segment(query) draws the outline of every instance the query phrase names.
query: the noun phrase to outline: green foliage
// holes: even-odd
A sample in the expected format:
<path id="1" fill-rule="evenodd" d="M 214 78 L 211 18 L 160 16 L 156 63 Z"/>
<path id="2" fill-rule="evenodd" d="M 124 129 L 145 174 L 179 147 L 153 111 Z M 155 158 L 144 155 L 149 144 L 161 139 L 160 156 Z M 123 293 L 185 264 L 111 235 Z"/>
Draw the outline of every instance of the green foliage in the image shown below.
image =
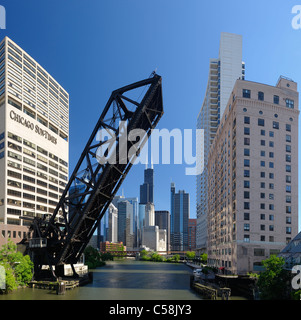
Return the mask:
<path id="1" fill-rule="evenodd" d="M 175 262 L 175 263 L 179 262 L 180 258 L 180 256 L 181 255 L 177 254 L 175 255 L 170 258 L 166 259 L 167 262 Z"/>
<path id="2" fill-rule="evenodd" d="M 207 264 L 208 256 L 208 254 L 204 253 L 200 256 L 201 262 L 201 263 L 206 264 Z"/>
<path id="3" fill-rule="evenodd" d="M 3 245 L 0 251 L 0 265 L 5 268 L 5 281 L 6 287 L 4 291 L 6 293 L 15 290 L 19 286 L 23 286 L 27 285 L 32 278 L 33 274 L 32 272 L 33 268 L 33 264 L 28 255 L 23 256 L 23 254 L 17 251 L 17 247 L 10 238 L 7 243 L 8 244 Z"/>
<path id="4" fill-rule="evenodd" d="M 148 252 L 144 249 L 140 251 L 140 256 L 143 257 L 147 256 L 148 254 Z"/>
<path id="5" fill-rule="evenodd" d="M 102 266 L 106 263 L 102 261 L 101 260 L 101 256 L 98 250 L 92 247 L 93 246 L 89 246 L 85 249 L 84 253 L 85 255 L 85 264 L 87 265 L 89 269 L 94 269 L 98 267 Z"/>
<path id="6" fill-rule="evenodd" d="M 293 291 L 291 294 L 292 300 L 301 300 L 301 290 L 296 290 L 298 291 Z"/>
<path id="7" fill-rule="evenodd" d="M 195 251 L 188 251 L 187 250 L 186 255 L 187 260 L 193 260 L 195 257 L 196 256 Z"/>
<path id="8" fill-rule="evenodd" d="M 100 257 L 102 261 L 113 261 L 114 259 L 113 255 L 109 252 L 105 252 L 105 253 L 100 254 Z"/>
<path id="9" fill-rule="evenodd" d="M 260 292 L 260 298 L 264 300 L 279 300 L 288 298 L 288 287 L 287 283 L 289 282 L 290 278 L 289 274 L 283 267 L 285 263 L 284 259 L 273 255 L 268 259 L 267 259 L 262 262 L 264 267 L 265 267 L 265 271 L 261 272 L 259 276 L 257 284 Z"/>
<path id="10" fill-rule="evenodd" d="M 159 254 L 155 252 L 151 254 L 151 261 L 159 262 L 163 262 L 163 257 Z"/>

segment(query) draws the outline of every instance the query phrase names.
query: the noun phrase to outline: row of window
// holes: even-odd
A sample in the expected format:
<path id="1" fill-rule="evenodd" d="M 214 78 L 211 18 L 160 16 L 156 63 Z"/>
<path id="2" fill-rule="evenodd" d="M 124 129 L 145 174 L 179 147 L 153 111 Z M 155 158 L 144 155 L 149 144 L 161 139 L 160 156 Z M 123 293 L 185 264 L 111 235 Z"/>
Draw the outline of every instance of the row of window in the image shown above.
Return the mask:
<path id="1" fill-rule="evenodd" d="M 8 132 L 8 138 L 9 138 L 21 144 L 23 140 L 23 145 L 37 151 L 42 154 L 50 158 L 49 162 L 57 161 L 60 165 L 61 164 L 67 168 L 68 167 L 68 163 L 62 159 L 55 155 L 42 148 L 31 142 L 25 139 L 23 139 L 19 136 L 10 132 Z M 14 144 L 10 142 L 10 146 L 15 147 L 17 152 L 18 151 L 22 152 L 22 147 Z M 48 159 L 45 158 L 40 155 L 38 155 L 41 159 L 45 159 L 44 162 L 47 163 Z M 0 133 L 0 138 L 4 139 L 4 131 L 1 135 Z"/>
<path id="2" fill-rule="evenodd" d="M 242 92 L 243 98 L 246 98 L 251 99 L 251 90 L 247 89 L 243 89 Z M 294 100 L 286 98 L 288 99 L 285 100 L 286 104 L 286 107 L 292 109 L 294 109 Z M 264 92 L 259 91 L 258 93 L 257 91 L 257 99 L 260 101 L 264 101 Z M 273 98 L 273 103 L 277 105 L 279 105 L 280 99 L 278 95 L 274 95 Z"/>
<path id="3" fill-rule="evenodd" d="M 14 44 L 9 41 L 8 44 L 8 52 L 14 56 L 15 57 L 14 62 L 21 67 L 18 61 L 19 61 L 22 62 L 22 56 L 23 56 L 23 63 L 32 71 L 31 76 L 35 79 L 36 79 L 35 74 L 47 84 L 48 84 L 48 78 L 49 80 L 49 85 L 53 90 L 52 89 L 53 93 L 57 98 L 57 94 L 67 102 L 68 102 L 68 96 L 66 92 L 60 87 L 58 85 L 51 77 L 49 77 L 47 73 L 41 68 L 30 58 L 24 53 L 23 55 L 22 54 L 22 51 L 17 48 Z"/>
<path id="4" fill-rule="evenodd" d="M 260 235 L 260 241 L 262 242 L 266 242 L 267 240 L 268 239 L 269 242 L 274 242 L 274 236 L 269 236 L 268 238 L 265 235 Z M 245 233 L 243 241 L 247 243 L 249 243 L 251 239 L 250 240 L 250 235 L 246 234 Z M 291 235 L 292 233 L 292 228 L 290 227 L 286 227 L 286 233 L 287 235 Z M 287 238 L 287 243 L 289 242 L 291 238 Z"/>

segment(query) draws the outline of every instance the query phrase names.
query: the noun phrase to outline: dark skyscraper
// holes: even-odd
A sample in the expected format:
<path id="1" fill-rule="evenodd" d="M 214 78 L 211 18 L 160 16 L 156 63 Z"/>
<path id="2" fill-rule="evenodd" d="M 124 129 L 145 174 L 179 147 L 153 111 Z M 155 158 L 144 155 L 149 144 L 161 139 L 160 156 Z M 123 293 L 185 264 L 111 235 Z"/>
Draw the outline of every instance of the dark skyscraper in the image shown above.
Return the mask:
<path id="1" fill-rule="evenodd" d="M 171 185 L 171 242 L 172 250 L 178 250 L 182 251 L 188 249 L 188 228 L 189 210 L 190 212 L 189 203 L 189 194 L 181 190 L 177 193 L 175 193 L 175 186 L 173 182 Z"/>
<path id="2" fill-rule="evenodd" d="M 153 168 L 148 168 L 144 170 L 144 182 L 141 186 L 140 184 L 140 204 L 145 204 L 150 203 L 148 202 L 154 203 L 154 172 Z"/>

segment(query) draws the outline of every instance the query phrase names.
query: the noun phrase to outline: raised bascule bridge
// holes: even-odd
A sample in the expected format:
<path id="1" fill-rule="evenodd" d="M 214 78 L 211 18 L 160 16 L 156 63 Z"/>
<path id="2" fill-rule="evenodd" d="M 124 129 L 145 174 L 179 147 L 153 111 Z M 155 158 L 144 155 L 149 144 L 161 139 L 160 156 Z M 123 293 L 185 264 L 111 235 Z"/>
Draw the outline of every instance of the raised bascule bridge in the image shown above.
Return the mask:
<path id="1" fill-rule="evenodd" d="M 76 275 L 74 265 L 78 263 L 81 256 L 105 213 L 149 137 L 163 115 L 162 78 L 153 72 L 151 77 L 113 91 L 81 155 L 55 210 L 53 215 L 42 218 L 36 217 L 31 219 L 30 231 L 27 238 L 23 239 L 21 243 L 26 246 L 26 250 L 30 255 L 34 265 L 34 278 L 39 279 L 43 278 L 42 266 L 48 266 L 53 278 L 64 277 L 64 265 L 71 265 L 75 277 Z M 137 136 L 136 141 L 129 139 L 130 133 L 138 131 L 146 134 Z M 140 97 L 134 98 L 139 91 Z M 105 132 L 106 139 L 102 138 Z M 30 218 L 20 217 L 26 220 Z"/>

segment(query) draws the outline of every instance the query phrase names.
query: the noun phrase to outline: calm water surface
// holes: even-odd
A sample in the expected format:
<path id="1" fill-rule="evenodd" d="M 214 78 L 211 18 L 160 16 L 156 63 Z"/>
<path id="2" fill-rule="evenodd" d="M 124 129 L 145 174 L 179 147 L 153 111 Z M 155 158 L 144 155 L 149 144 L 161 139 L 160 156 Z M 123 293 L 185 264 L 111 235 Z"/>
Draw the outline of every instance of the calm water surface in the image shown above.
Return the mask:
<path id="1" fill-rule="evenodd" d="M 191 269 L 185 265 L 178 264 L 147 262 L 128 260 L 121 261 L 107 262 L 106 266 L 93 270 L 93 283 L 72 290 L 68 290 L 65 295 L 57 295 L 53 292 L 47 290 L 26 288 L 7 295 L 0 295 L 0 300 L 201 300 L 200 296 L 190 289 L 190 276 L 192 273 Z"/>

